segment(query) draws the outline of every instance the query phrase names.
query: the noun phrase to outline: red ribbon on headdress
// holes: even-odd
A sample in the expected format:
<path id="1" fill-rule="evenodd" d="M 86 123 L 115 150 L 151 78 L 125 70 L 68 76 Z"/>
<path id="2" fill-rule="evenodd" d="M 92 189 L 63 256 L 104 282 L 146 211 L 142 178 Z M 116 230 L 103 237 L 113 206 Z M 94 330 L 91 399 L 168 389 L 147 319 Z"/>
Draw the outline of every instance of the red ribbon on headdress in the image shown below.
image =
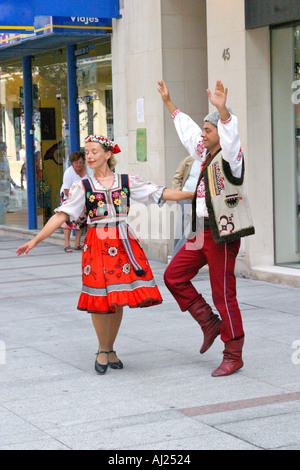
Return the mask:
<path id="1" fill-rule="evenodd" d="M 119 144 L 115 144 L 112 149 L 112 152 L 115 154 L 122 152 L 121 151 L 118 145 Z"/>

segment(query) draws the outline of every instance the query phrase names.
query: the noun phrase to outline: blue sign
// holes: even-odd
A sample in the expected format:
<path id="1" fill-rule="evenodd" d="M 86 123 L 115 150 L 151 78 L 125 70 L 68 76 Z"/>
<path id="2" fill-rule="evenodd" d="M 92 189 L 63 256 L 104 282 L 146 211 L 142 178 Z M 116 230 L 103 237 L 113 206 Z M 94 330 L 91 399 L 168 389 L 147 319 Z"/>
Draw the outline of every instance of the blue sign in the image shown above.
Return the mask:
<path id="1" fill-rule="evenodd" d="M 24 0 L 0 0 L 0 30 L 3 32 L 28 32 L 33 31 L 33 0 L 28 0 L 24 2 Z"/>
<path id="2" fill-rule="evenodd" d="M 70 34 L 74 33 L 79 34 L 91 34 L 95 35 L 102 34 L 112 34 L 112 21 L 110 18 L 84 17 L 60 17 L 37 16 L 34 23 L 34 29 L 36 36 L 52 33 L 66 33 Z"/>
<path id="3" fill-rule="evenodd" d="M 66 17 L 70 16 L 87 17 L 115 18 L 119 17 L 119 0 L 96 0 L 89 2 L 81 0 L 39 0 L 33 0 L 34 6 L 34 15 L 58 16 L 62 16 Z"/>
<path id="4" fill-rule="evenodd" d="M 101 18 L 106 19 L 116 18 L 120 17 L 119 10 L 119 0 L 100 0 L 92 2 L 85 2 L 82 0 L 28 0 L 0 0 L 0 31 L 3 32 L 29 33 L 34 31 L 34 25 L 35 17 L 39 16 L 58 17 L 64 17 L 79 18 L 79 24 L 82 18 L 97 19 Z"/>
<path id="5" fill-rule="evenodd" d="M 106 34 L 112 32 L 112 22 L 111 18 L 85 17 L 80 16 L 64 17 L 58 16 L 60 17 L 53 17 L 52 20 L 53 28 L 53 32 L 63 33 L 66 32 L 72 33 L 72 31 L 77 33 L 81 33 Z"/>

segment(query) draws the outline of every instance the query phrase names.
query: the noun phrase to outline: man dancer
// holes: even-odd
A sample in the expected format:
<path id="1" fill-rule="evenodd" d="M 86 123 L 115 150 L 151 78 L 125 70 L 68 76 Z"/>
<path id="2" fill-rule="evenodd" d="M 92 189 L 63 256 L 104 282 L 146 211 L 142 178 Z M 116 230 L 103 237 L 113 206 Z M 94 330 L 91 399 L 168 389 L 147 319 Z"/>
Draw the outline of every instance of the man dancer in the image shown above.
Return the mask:
<path id="1" fill-rule="evenodd" d="M 194 235 L 181 249 L 173 259 L 166 270 L 164 278 L 166 285 L 183 311 L 188 310 L 201 327 L 204 335 L 204 340 L 200 353 L 206 352 L 220 333 L 225 346 L 222 363 L 211 375 L 215 377 L 229 375 L 243 367 L 242 352 L 244 341 L 244 333 L 242 320 L 236 296 L 236 280 L 234 272 L 236 258 L 239 251 L 241 237 L 254 234 L 254 229 L 244 188 L 244 158 L 241 150 L 237 119 L 226 106 L 228 91 L 220 80 L 217 81 L 214 94 L 207 90 L 209 100 L 216 110 L 205 117 L 203 130 L 188 116 L 179 110 L 171 101 L 169 91 L 164 81 L 160 80 L 158 89 L 164 103 L 172 116 L 178 136 L 190 155 L 201 161 L 202 165 L 196 190 L 194 195 L 192 212 L 193 218 L 192 222 Z M 213 302 L 221 317 L 213 313 L 211 308 L 190 282 L 201 268 L 208 263 Z"/>

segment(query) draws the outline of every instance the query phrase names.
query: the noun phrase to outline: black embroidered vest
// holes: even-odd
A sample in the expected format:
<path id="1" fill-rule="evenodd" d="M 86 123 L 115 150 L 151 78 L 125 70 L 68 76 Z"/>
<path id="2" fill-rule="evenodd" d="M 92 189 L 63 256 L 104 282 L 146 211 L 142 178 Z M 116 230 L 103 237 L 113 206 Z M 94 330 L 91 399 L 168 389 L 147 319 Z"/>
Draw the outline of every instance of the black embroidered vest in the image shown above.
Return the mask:
<path id="1" fill-rule="evenodd" d="M 100 190 L 95 189 L 92 178 L 81 180 L 85 188 L 86 196 L 86 202 L 87 214 L 90 218 L 92 223 L 98 220 L 112 217 L 117 218 L 120 216 L 127 217 L 130 207 L 130 197 L 129 178 L 127 174 L 120 174 L 122 175 L 117 175 L 118 181 L 117 187 L 112 189 Z"/>

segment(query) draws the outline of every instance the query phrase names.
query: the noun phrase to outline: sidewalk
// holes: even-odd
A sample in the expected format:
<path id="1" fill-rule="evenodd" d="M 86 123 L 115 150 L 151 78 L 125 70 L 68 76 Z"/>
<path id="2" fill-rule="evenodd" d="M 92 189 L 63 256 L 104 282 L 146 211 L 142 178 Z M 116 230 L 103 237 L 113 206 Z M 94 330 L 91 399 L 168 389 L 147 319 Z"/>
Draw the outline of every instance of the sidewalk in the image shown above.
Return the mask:
<path id="1" fill-rule="evenodd" d="M 61 246 L 42 243 L 27 256 L 17 257 L 14 249 L 26 240 L 0 235 L 0 450 L 81 450 L 86 449 L 127 450 L 166 450 L 221 449 L 225 450 L 300 449 L 300 288 L 246 279 L 237 279 L 239 301 L 243 315 L 246 338 L 244 350 L 244 368 L 232 376 L 212 379 L 211 373 L 222 361 L 223 344 L 219 338 L 203 357 L 198 352 L 202 342 L 202 332 L 189 314 L 181 312 L 163 282 L 164 264 L 151 262 L 152 268 L 164 299 L 162 306 L 147 309 L 125 310 L 123 323 L 115 347 L 124 364 L 124 370 L 109 370 L 105 376 L 96 375 L 94 365 L 97 342 L 89 315 L 78 311 L 76 307 L 81 287 L 80 253 L 65 254 Z M 195 284 L 208 301 L 212 302 L 207 270 L 196 277 Z"/>

